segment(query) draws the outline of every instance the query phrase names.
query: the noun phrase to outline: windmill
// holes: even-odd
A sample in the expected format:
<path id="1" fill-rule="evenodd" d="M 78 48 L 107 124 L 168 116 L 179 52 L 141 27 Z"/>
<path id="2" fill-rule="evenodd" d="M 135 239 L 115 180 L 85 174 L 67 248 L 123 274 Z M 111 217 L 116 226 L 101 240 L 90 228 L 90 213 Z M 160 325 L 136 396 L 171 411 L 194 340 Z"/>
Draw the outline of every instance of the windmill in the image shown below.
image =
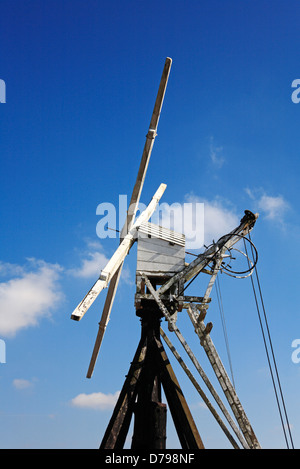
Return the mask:
<path id="1" fill-rule="evenodd" d="M 246 255 L 249 265 L 248 269 L 240 273 L 234 272 L 229 263 L 233 258 L 236 243 L 241 240 L 248 241 L 255 255 L 257 250 L 248 236 L 258 217 L 247 209 L 238 226 L 208 247 L 189 264 L 185 263 L 185 235 L 149 222 L 166 188 L 165 184 L 160 185 L 146 209 L 136 218 L 136 214 L 155 137 L 171 67 L 172 60 L 167 57 L 164 67 L 135 184 L 133 190 L 125 224 L 121 232 L 120 244 L 92 287 L 72 313 L 71 318 L 79 322 L 102 290 L 108 289 L 87 376 L 91 378 L 110 315 L 124 261 L 133 244 L 137 242 L 137 258 L 135 303 L 136 313 L 141 321 L 141 337 L 134 357 L 100 447 L 107 449 L 123 449 L 133 413 L 135 417 L 131 449 L 164 449 L 166 444 L 166 405 L 162 403 L 162 386 L 164 391 L 182 448 L 187 449 L 200 449 L 204 446 L 193 418 L 162 343 L 163 339 L 195 387 L 234 448 L 257 449 L 260 445 L 210 336 L 212 322 L 204 323 L 211 299 L 210 294 L 219 271 L 235 276 L 247 276 L 251 274 L 257 261 L 257 254 L 252 260 Z M 234 418 L 229 413 L 178 327 L 176 316 L 184 310 L 188 316 L 221 386 Z M 225 418 L 225 423 L 161 327 L 163 318 L 167 321 L 169 331 L 177 337 Z M 201 273 L 210 278 L 203 296 L 185 296 L 186 287 Z"/>

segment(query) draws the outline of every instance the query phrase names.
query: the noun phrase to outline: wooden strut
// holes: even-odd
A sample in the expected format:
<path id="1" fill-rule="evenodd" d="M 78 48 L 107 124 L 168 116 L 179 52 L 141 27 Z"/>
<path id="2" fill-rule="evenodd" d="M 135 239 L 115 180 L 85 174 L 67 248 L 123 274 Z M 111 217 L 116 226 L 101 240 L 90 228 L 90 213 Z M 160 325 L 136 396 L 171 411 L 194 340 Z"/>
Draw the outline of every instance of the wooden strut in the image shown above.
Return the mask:
<path id="1" fill-rule="evenodd" d="M 141 313 L 142 334 L 141 338 L 127 376 L 100 446 L 100 449 L 123 449 L 133 413 L 135 414 L 134 430 L 131 448 L 137 450 L 166 449 L 166 405 L 161 402 L 161 384 L 163 388 L 180 443 L 183 449 L 204 449 L 204 446 L 181 389 L 168 359 L 160 338 L 160 327 L 161 315 L 157 308 L 153 307 Z"/>
<path id="2" fill-rule="evenodd" d="M 249 446 L 254 449 L 261 449 L 260 445 L 239 399 L 228 375 L 224 367 L 215 347 L 209 334 L 206 333 L 206 327 L 202 318 L 200 318 L 199 312 L 194 309 L 192 305 L 189 305 L 188 312 L 190 318 L 195 328 L 196 333 L 200 339 L 200 343 L 204 349 L 225 395 L 227 400 L 231 407 L 236 419 Z"/>
<path id="3" fill-rule="evenodd" d="M 181 333 L 177 326 L 171 318 L 167 309 L 162 302 L 159 297 L 157 293 L 154 289 L 151 283 L 145 274 L 143 274 L 144 279 L 147 286 L 153 297 L 157 303 L 162 313 L 170 325 L 169 329 L 173 331 L 176 335 L 198 372 L 211 393 L 223 414 L 236 435 L 242 445 L 246 449 L 250 448 L 249 447 L 246 441 L 231 417 L 229 413 L 224 405 L 215 389 L 190 348 Z"/>
<path id="4" fill-rule="evenodd" d="M 180 355 L 162 329 L 160 331 L 161 336 L 184 371 L 196 389 L 206 405 L 213 415 L 223 431 L 232 445 L 235 449 L 239 449 L 239 447 L 235 440 L 228 430 L 226 426 L 209 400 L 197 381 L 183 360 Z"/>
<path id="5" fill-rule="evenodd" d="M 219 356 L 207 332 L 207 326 L 204 325 L 203 320 L 201 322 L 193 320 L 192 313 L 198 314 L 193 306 L 189 306 L 188 311 L 195 328 L 195 332 L 199 335 L 201 341 L 201 345 L 203 345 L 209 359 L 226 397 L 231 408 L 235 416 L 243 434 L 244 438 L 242 437 L 209 380 L 177 327 L 167 309 L 160 299 L 158 293 L 154 289 L 146 274 L 139 273 L 144 279 L 147 286 L 162 313 L 168 322 L 188 354 L 204 381 L 207 385 L 226 418 L 242 444 L 244 448 L 260 449 L 260 446 L 249 421 L 227 374 L 223 366 Z"/>

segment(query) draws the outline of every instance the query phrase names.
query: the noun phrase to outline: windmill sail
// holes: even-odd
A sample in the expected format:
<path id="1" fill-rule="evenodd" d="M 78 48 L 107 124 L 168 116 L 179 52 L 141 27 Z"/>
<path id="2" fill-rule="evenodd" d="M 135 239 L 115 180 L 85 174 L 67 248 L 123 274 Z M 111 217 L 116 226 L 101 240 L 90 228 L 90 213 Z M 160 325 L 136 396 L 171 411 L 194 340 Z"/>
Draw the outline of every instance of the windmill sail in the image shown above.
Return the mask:
<path id="1" fill-rule="evenodd" d="M 132 194 L 125 224 L 121 232 L 121 239 L 130 229 L 134 221 L 134 219 L 138 206 L 148 166 L 157 131 L 161 111 L 172 63 L 172 58 L 166 58 L 156 99 L 148 131 L 136 180 Z M 109 286 L 100 322 L 99 323 L 99 328 L 94 347 L 89 367 L 87 374 L 87 378 L 91 378 L 100 348 L 105 330 L 108 323 L 114 299 L 118 285 L 123 265 L 122 262 L 112 278 Z"/>
<path id="2" fill-rule="evenodd" d="M 120 267 L 134 242 L 135 242 L 137 230 L 139 226 L 150 218 L 155 210 L 158 203 L 166 188 L 166 184 L 161 184 L 156 192 L 147 208 L 142 213 L 138 218 L 130 230 L 124 238 L 115 252 L 102 271 L 99 278 L 95 283 L 88 293 L 73 312 L 71 318 L 75 320 L 80 320 L 103 289 L 107 287 L 111 278 Z"/>

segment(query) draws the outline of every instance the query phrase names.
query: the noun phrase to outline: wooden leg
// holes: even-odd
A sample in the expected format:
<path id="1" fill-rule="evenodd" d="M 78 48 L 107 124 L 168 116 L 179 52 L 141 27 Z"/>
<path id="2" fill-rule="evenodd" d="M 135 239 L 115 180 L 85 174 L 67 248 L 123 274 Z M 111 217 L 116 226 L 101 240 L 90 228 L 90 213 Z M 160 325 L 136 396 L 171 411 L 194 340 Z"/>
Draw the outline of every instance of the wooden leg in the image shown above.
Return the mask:
<path id="1" fill-rule="evenodd" d="M 146 338 L 142 336 L 133 361 L 130 368 L 117 402 L 112 416 L 101 443 L 100 449 L 122 449 L 127 435 L 131 420 L 137 393 L 137 384 L 142 370 L 147 348 Z"/>
<path id="2" fill-rule="evenodd" d="M 159 340 L 156 339 L 157 351 L 157 360 L 159 364 L 161 375 L 162 383 L 174 423 L 181 445 L 183 449 L 204 449 L 203 443 L 198 431 L 183 394 L 162 344 Z"/>
<path id="3" fill-rule="evenodd" d="M 166 435 L 166 405 L 161 403 L 161 383 L 163 387 L 178 436 L 183 449 L 203 449 L 204 447 L 196 426 L 160 339 L 160 318 L 156 311 L 144 312 L 142 319 L 142 336 L 133 361 L 130 368 L 110 421 L 99 449 L 122 449 L 124 445 L 129 428 L 133 412 L 135 413 L 134 431 L 131 449 L 138 450 L 165 449 Z"/>

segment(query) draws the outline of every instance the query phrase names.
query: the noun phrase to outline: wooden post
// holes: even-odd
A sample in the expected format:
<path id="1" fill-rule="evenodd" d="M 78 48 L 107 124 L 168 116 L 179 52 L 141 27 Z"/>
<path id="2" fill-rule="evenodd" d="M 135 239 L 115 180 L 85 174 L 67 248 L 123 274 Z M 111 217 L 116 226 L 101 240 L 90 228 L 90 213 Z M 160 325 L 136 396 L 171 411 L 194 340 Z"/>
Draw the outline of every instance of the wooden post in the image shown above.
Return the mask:
<path id="1" fill-rule="evenodd" d="M 203 449 L 204 447 L 196 426 L 176 377 L 160 340 L 160 325 L 161 315 L 159 309 L 154 302 L 148 302 L 149 308 L 144 309 L 138 314 L 141 318 L 142 328 L 141 340 L 110 421 L 99 449 L 119 449 L 123 448 L 133 412 L 135 416 L 134 432 L 132 442 L 132 449 L 139 450 L 164 449 L 166 441 L 166 405 L 161 402 L 161 385 L 163 386 L 177 433 L 183 449 Z"/>

